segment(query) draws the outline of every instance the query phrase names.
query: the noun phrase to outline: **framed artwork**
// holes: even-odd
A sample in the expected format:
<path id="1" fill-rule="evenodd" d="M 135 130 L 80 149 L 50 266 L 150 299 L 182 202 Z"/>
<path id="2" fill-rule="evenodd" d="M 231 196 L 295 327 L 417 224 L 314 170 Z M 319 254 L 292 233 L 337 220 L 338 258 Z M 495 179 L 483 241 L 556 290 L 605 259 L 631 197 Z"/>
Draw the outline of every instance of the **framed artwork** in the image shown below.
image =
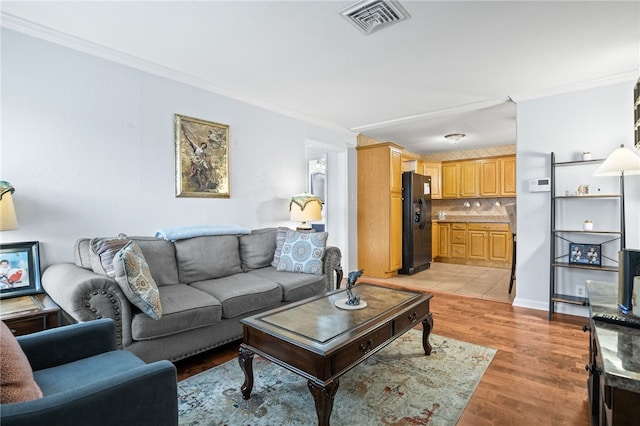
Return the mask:
<path id="1" fill-rule="evenodd" d="M 175 115 L 176 190 L 176 197 L 209 197 L 230 198 L 229 165 L 229 126 L 176 114 Z"/>
<path id="2" fill-rule="evenodd" d="M 39 242 L 23 242 L 19 243 L 14 243 L 0 244 L 0 298 L 6 298 L 34 294 L 42 292 L 40 277 L 39 246 Z"/>
<path id="3" fill-rule="evenodd" d="M 583 244 L 569 243 L 569 264 L 577 264 L 595 266 L 601 266 L 601 244 Z"/>

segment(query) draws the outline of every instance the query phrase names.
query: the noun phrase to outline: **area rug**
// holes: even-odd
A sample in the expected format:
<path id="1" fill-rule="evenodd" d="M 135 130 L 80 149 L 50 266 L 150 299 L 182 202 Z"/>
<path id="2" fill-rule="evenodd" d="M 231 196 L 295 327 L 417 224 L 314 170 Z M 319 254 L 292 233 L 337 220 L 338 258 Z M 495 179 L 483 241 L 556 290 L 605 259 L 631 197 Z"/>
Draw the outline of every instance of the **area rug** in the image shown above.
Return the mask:
<path id="1" fill-rule="evenodd" d="M 431 334 L 430 341 L 433 348 L 431 356 L 425 356 L 422 347 L 422 331 L 411 330 L 341 377 L 330 421 L 332 425 L 455 425 L 497 350 Z M 314 402 L 305 379 L 256 355 L 253 362 L 254 386 L 250 400 L 243 400 L 240 389 L 245 378 L 236 359 L 178 382 L 179 425 L 316 425 L 317 419 Z"/>

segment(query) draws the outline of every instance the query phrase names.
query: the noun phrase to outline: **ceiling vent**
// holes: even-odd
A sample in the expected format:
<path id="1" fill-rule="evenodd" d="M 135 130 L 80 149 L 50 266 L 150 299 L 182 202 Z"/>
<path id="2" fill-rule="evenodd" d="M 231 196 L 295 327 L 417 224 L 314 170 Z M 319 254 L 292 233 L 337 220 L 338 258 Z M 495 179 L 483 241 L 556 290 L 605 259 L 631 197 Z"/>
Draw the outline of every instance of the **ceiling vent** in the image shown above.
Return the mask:
<path id="1" fill-rule="evenodd" d="M 396 1 L 390 0 L 364 0 L 356 3 L 343 9 L 338 12 L 351 22 L 361 31 L 366 35 L 385 27 L 409 18 L 410 16 L 406 10 Z"/>

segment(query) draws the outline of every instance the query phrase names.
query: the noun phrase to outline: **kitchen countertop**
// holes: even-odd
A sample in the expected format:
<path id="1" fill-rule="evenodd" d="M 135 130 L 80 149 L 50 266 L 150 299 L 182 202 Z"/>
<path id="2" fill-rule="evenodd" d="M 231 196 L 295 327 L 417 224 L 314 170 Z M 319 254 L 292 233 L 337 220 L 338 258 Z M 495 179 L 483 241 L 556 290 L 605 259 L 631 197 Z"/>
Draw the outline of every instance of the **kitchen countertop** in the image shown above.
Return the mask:
<path id="1" fill-rule="evenodd" d="M 606 385 L 627 390 L 633 392 L 640 393 L 640 329 L 606 323 L 592 321 L 592 329 L 597 334 L 599 347 L 603 363 L 603 374 Z M 602 282 L 586 280 L 591 315 L 598 313 L 610 314 L 622 316 L 617 305 L 617 283 Z"/>
<path id="2" fill-rule="evenodd" d="M 449 222 L 476 223 L 509 223 L 508 216 L 488 215 L 457 215 L 447 214 L 445 219 L 439 219 L 438 215 L 432 216 L 432 222 L 441 222 L 445 223 Z"/>

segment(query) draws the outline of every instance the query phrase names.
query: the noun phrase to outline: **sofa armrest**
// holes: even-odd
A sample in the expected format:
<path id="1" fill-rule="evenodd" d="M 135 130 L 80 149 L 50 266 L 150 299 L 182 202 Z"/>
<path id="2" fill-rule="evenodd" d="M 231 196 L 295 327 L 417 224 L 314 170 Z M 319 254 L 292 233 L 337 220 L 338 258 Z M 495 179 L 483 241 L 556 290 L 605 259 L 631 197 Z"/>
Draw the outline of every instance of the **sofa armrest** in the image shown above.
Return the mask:
<path id="1" fill-rule="evenodd" d="M 328 292 L 338 288 L 343 276 L 342 268 L 340 264 L 341 262 L 341 252 L 338 247 L 328 246 L 325 250 L 323 261 L 323 269 L 326 279 L 326 291 Z"/>
<path id="2" fill-rule="evenodd" d="M 132 343 L 131 330 L 132 312 L 130 303 L 115 280 L 107 276 L 97 274 L 93 272 L 70 263 L 62 263 L 49 266 L 44 272 L 41 279 L 43 287 L 52 300 L 76 321 L 84 322 L 102 318 L 110 318 L 115 321 L 116 339 L 119 348 L 123 348 Z"/>
<path id="3" fill-rule="evenodd" d="M 115 325 L 112 319 L 101 319 L 99 320 L 50 329 L 22 336 L 16 338 L 28 359 L 33 370 L 39 370 L 53 367 L 86 358 L 117 349 L 115 335 Z"/>
<path id="4" fill-rule="evenodd" d="M 89 426 L 93 425 L 108 426 L 133 425 L 142 426 L 173 426 L 178 424 L 177 391 L 176 369 L 170 361 L 162 360 L 115 375 L 107 379 L 86 385 L 81 385 L 63 392 L 26 402 L 3 405 L 0 419 L 3 426 L 33 426 L 46 425 Z"/>

